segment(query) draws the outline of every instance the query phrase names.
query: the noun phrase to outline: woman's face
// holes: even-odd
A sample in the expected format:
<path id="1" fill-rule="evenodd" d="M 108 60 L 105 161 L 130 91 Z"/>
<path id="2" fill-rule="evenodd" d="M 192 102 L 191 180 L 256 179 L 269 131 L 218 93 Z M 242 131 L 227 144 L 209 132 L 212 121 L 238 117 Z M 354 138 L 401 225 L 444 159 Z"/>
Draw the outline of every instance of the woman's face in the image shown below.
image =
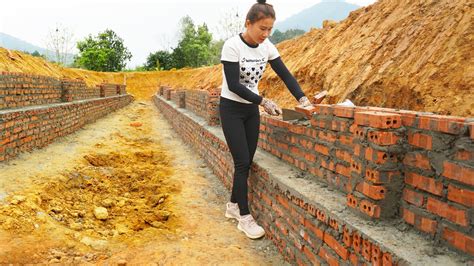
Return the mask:
<path id="1" fill-rule="evenodd" d="M 250 38 L 251 44 L 260 44 L 264 42 L 266 38 L 268 38 L 271 34 L 271 33 L 275 19 L 268 17 L 270 18 L 264 18 L 252 23 L 248 20 L 246 22 L 247 35 Z"/>

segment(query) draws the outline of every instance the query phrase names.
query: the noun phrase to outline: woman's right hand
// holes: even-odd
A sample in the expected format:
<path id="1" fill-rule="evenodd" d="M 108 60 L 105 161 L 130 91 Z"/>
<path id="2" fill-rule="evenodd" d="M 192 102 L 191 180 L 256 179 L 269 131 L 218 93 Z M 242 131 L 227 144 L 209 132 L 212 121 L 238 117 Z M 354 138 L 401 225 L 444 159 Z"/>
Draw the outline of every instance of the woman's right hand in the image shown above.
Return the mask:
<path id="1" fill-rule="evenodd" d="M 260 104 L 268 114 L 275 116 L 277 116 L 281 114 L 282 112 L 280 108 L 278 107 L 276 103 L 266 98 L 263 98 L 261 103 Z"/>

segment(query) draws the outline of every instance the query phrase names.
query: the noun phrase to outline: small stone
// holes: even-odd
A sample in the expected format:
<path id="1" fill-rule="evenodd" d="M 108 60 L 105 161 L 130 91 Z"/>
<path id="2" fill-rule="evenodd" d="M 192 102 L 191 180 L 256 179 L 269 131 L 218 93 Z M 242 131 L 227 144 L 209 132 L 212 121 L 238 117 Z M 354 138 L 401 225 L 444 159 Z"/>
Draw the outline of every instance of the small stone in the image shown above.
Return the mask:
<path id="1" fill-rule="evenodd" d="M 102 202 L 103 207 L 109 208 L 114 206 L 114 201 L 110 199 L 104 199 Z"/>
<path id="2" fill-rule="evenodd" d="M 127 261 L 125 260 L 119 260 L 117 263 L 118 266 L 126 266 L 127 265 Z"/>
<path id="3" fill-rule="evenodd" d="M 94 210 L 94 215 L 97 219 L 102 220 L 106 220 L 108 217 L 108 212 L 106 208 L 102 207 L 96 207 Z"/>
<path id="4" fill-rule="evenodd" d="M 120 224 L 116 224 L 115 228 L 119 234 L 126 234 L 129 230 L 127 226 L 128 225 Z"/>
<path id="5" fill-rule="evenodd" d="M 122 207 L 125 206 L 126 202 L 126 200 L 123 199 L 119 200 L 119 202 L 117 204 L 118 207 Z"/>
<path id="6" fill-rule="evenodd" d="M 14 195 L 16 196 L 13 196 L 11 201 L 9 202 L 13 205 L 19 204 L 25 201 L 26 199 L 26 197 L 24 196 L 18 195 Z"/>
<path id="7" fill-rule="evenodd" d="M 54 258 L 55 259 L 51 259 L 49 262 L 50 264 L 53 263 L 58 263 L 62 262 L 58 259 Z"/>
<path id="8" fill-rule="evenodd" d="M 83 237 L 80 241 L 80 242 L 97 250 L 103 250 L 107 248 L 108 242 L 105 240 L 99 240 L 93 239 L 89 237 Z"/>
<path id="9" fill-rule="evenodd" d="M 80 223 L 79 223 L 74 222 L 70 223 L 69 227 L 73 230 L 79 231 L 83 229 L 83 225 Z"/>

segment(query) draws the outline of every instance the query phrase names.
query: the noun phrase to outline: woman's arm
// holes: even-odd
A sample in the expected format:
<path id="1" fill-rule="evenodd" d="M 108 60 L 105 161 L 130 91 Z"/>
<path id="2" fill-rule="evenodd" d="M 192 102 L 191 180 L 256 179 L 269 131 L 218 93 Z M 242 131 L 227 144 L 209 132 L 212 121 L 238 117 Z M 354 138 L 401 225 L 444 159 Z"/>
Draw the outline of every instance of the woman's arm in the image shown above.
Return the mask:
<path id="1" fill-rule="evenodd" d="M 236 94 L 242 98 L 248 101 L 258 105 L 262 103 L 262 97 L 254 93 L 246 87 L 240 83 L 239 78 L 240 73 L 239 68 L 239 62 L 234 62 L 222 61 L 223 64 L 225 77 L 228 85 L 229 90 Z"/>
<path id="2" fill-rule="evenodd" d="M 269 61 L 270 64 L 272 68 L 283 81 L 293 96 L 298 100 L 305 96 L 298 83 L 294 77 L 289 71 L 281 59 L 281 57 L 278 57 L 274 59 Z"/>

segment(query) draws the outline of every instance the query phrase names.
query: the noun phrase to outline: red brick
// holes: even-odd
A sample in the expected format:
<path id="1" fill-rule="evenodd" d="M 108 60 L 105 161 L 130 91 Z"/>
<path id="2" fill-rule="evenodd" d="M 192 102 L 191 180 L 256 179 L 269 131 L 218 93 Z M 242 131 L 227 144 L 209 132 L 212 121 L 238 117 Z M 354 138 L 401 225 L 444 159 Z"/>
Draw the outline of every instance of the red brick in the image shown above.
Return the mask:
<path id="1" fill-rule="evenodd" d="M 345 226 L 344 225 L 343 232 L 343 242 L 347 247 L 351 247 L 352 245 L 352 235 L 348 228 Z"/>
<path id="2" fill-rule="evenodd" d="M 331 266 L 338 266 L 339 264 L 338 260 L 335 256 L 331 255 L 332 254 L 328 252 L 325 247 L 321 247 L 319 251 L 318 255 L 323 259 Z"/>
<path id="3" fill-rule="evenodd" d="M 411 145 L 428 150 L 431 150 L 432 148 L 432 136 L 425 134 L 421 133 L 413 132 L 410 131 L 408 134 L 408 143 Z"/>
<path id="4" fill-rule="evenodd" d="M 359 174 L 362 174 L 362 164 L 360 162 L 353 160 L 352 159 L 351 166 L 351 171 L 355 172 Z"/>
<path id="5" fill-rule="evenodd" d="M 315 236 L 322 240 L 323 240 L 324 234 L 325 234 L 323 230 L 316 226 L 310 221 L 307 219 L 305 219 L 304 226 L 309 230 L 314 233 Z M 316 220 L 315 222 L 317 223 Z"/>
<path id="6" fill-rule="evenodd" d="M 358 200 L 354 195 L 350 194 L 349 194 L 345 197 L 347 197 L 347 203 L 346 203 L 349 207 L 353 208 L 357 208 L 358 204 Z"/>
<path id="7" fill-rule="evenodd" d="M 372 243 L 367 239 L 363 239 L 362 242 L 362 255 L 366 260 L 370 261 L 372 256 Z"/>
<path id="8" fill-rule="evenodd" d="M 424 202 L 424 199 L 423 194 L 413 191 L 407 188 L 406 187 L 403 191 L 403 199 L 408 202 L 416 206 L 420 206 L 419 207 L 423 206 Z"/>
<path id="9" fill-rule="evenodd" d="M 468 226 L 469 224 L 469 219 L 466 211 L 465 210 L 461 210 L 453 206 L 451 206 L 446 203 L 442 202 L 430 197 L 428 197 L 427 206 L 427 210 L 433 213 L 449 220 L 462 226 Z"/>
<path id="10" fill-rule="evenodd" d="M 371 185 L 365 182 L 361 182 L 356 186 L 356 190 L 368 197 L 375 200 L 380 200 L 385 198 L 385 196 L 386 190 L 384 186 L 381 186 Z"/>
<path id="11" fill-rule="evenodd" d="M 374 111 L 368 111 L 366 112 L 356 112 L 354 116 L 354 120 L 356 124 L 365 126 L 369 126 L 375 128 L 387 129 L 388 128 L 399 128 L 401 125 L 401 116 L 397 114 L 385 113 L 378 112 Z"/>
<path id="12" fill-rule="evenodd" d="M 435 179 L 427 177 L 417 174 L 411 172 L 407 172 L 405 175 L 405 183 L 433 194 L 435 195 L 442 196 L 443 194 L 443 185 L 441 181 L 436 181 Z"/>
<path id="13" fill-rule="evenodd" d="M 471 255 L 474 255 L 474 238 L 471 236 L 466 235 L 460 232 L 458 232 L 447 227 L 446 226 L 443 230 L 442 237 L 449 243 L 456 248 L 465 252 Z"/>
<path id="14" fill-rule="evenodd" d="M 391 145 L 395 145 L 399 139 L 399 137 L 393 132 L 372 131 L 371 131 L 368 134 L 368 140 L 378 145 L 384 146 Z"/>
<path id="15" fill-rule="evenodd" d="M 391 266 L 395 264 L 393 264 L 392 255 L 390 253 L 386 252 L 384 254 L 383 252 L 382 261 L 382 265 L 385 266 Z"/>
<path id="16" fill-rule="evenodd" d="M 461 161 L 474 161 L 474 151 L 462 150 L 458 150 L 455 155 L 455 159 Z"/>
<path id="17" fill-rule="evenodd" d="M 444 133 L 457 134 L 461 133 L 465 124 L 466 118 L 460 117 L 440 115 L 420 115 L 418 119 L 419 123 L 418 128 L 428 130 L 444 132 Z"/>
<path id="18" fill-rule="evenodd" d="M 351 154 L 348 152 L 344 150 L 341 150 L 337 149 L 335 153 L 336 157 L 339 159 L 350 163 L 351 161 Z"/>
<path id="19" fill-rule="evenodd" d="M 314 106 L 316 107 L 316 112 L 317 114 L 326 115 L 332 115 L 333 111 L 333 107 L 331 105 L 325 104 L 318 104 Z"/>
<path id="20" fill-rule="evenodd" d="M 373 218 L 379 218 L 381 210 L 379 205 L 374 204 L 366 200 L 362 200 L 360 203 L 359 208 L 362 212 Z"/>
<path id="21" fill-rule="evenodd" d="M 374 244 L 372 244 L 371 261 L 373 266 L 382 265 L 382 258 L 383 254 L 378 246 Z"/>
<path id="22" fill-rule="evenodd" d="M 413 225 L 420 230 L 426 232 L 426 233 L 435 234 L 437 226 L 437 222 L 433 220 L 423 216 L 415 214 L 415 213 L 407 209 L 402 207 L 401 209 L 402 211 L 402 216 L 405 221 L 410 224 Z"/>
<path id="23" fill-rule="evenodd" d="M 307 246 L 304 246 L 303 249 L 303 253 L 305 254 L 309 261 L 313 263 L 313 265 L 320 265 L 320 263 L 317 259 L 317 257 L 313 252 L 311 248 Z"/>
<path id="24" fill-rule="evenodd" d="M 336 173 L 337 173 L 346 177 L 350 178 L 351 176 L 351 168 L 349 167 L 347 167 L 341 164 L 337 164 L 336 167 Z"/>
<path id="25" fill-rule="evenodd" d="M 394 178 L 399 178 L 400 174 L 398 171 L 383 171 L 383 172 L 376 170 L 368 168 L 369 169 L 366 169 L 365 179 L 373 183 L 374 184 L 386 184 L 391 183 Z"/>
<path id="26" fill-rule="evenodd" d="M 336 252 L 343 260 L 347 260 L 349 256 L 349 254 L 348 250 L 341 245 L 336 239 L 329 234 L 325 234 L 324 237 L 324 242 Z"/>
<path id="27" fill-rule="evenodd" d="M 460 188 L 449 183 L 448 188 L 448 199 L 455 202 L 459 203 L 468 207 L 474 207 L 474 191 L 468 189 Z"/>
<path id="28" fill-rule="evenodd" d="M 318 139 L 319 138 L 322 140 L 333 143 L 334 142 L 335 142 L 337 138 L 336 139 L 336 134 L 328 131 L 319 131 L 318 135 Z"/>
<path id="29" fill-rule="evenodd" d="M 382 151 L 376 150 L 370 147 L 367 147 L 365 150 L 365 159 L 373 162 L 379 164 L 384 164 L 388 162 L 396 162 L 397 158 L 396 159 L 395 155 L 387 153 Z"/>
<path id="30" fill-rule="evenodd" d="M 303 107 L 299 106 L 296 106 L 294 110 L 303 114 L 309 119 L 311 119 L 313 113 L 316 112 L 316 107 L 312 106 Z"/>
<path id="31" fill-rule="evenodd" d="M 354 107 L 350 107 L 342 106 L 335 105 L 334 107 L 333 105 L 333 112 L 335 116 L 349 118 L 353 118 L 355 109 Z"/>
<path id="32" fill-rule="evenodd" d="M 407 165 L 411 166 L 416 167 L 427 170 L 431 170 L 430 162 L 427 156 L 421 153 L 407 153 L 404 158 L 403 161 L 404 164 Z"/>
<path id="33" fill-rule="evenodd" d="M 451 162 L 445 161 L 443 165 L 444 169 L 443 174 L 443 176 L 469 185 L 474 186 L 474 169 L 470 167 L 465 167 Z"/>
<path id="34" fill-rule="evenodd" d="M 340 135 L 338 139 L 341 144 L 346 146 L 351 147 L 353 146 L 353 138 L 352 136 Z"/>
<path id="35" fill-rule="evenodd" d="M 316 144 L 314 150 L 322 154 L 329 156 L 329 148 L 327 146 L 319 144 Z"/>
<path id="36" fill-rule="evenodd" d="M 360 254 L 362 249 L 362 238 L 360 234 L 354 231 L 352 235 L 353 239 L 352 246 L 354 250 L 357 254 Z"/>

